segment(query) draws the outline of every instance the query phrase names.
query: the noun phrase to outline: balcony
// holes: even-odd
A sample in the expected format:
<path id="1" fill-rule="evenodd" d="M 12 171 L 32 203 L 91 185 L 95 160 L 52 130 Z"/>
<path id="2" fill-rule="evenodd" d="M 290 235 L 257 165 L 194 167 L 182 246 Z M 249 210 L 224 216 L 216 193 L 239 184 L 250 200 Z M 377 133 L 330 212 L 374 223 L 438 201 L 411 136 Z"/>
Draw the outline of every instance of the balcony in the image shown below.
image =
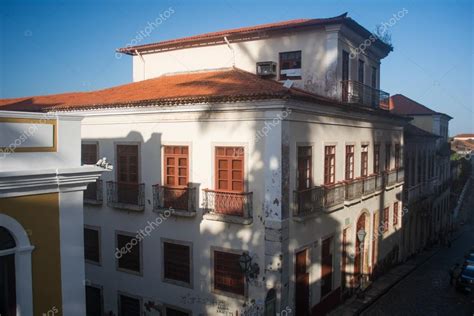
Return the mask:
<path id="1" fill-rule="evenodd" d="M 103 201 L 103 181 L 101 180 L 97 180 L 97 181 L 88 185 L 86 190 L 84 192 L 83 198 L 84 204 L 93 205 L 102 205 Z"/>
<path id="2" fill-rule="evenodd" d="M 345 200 L 351 201 L 352 200 L 360 198 L 362 195 L 364 187 L 364 183 L 363 178 L 359 178 L 346 183 L 345 186 L 346 190 L 345 191 Z"/>
<path id="3" fill-rule="evenodd" d="M 361 106 L 373 108 L 378 108 L 386 110 L 390 109 L 389 108 L 389 101 L 390 95 L 385 92 L 363 84 L 357 81 L 345 80 L 341 81 L 342 87 L 342 101 L 347 103 L 354 104 Z"/>
<path id="4" fill-rule="evenodd" d="M 107 183 L 107 205 L 114 208 L 127 210 L 134 211 L 143 211 L 145 208 L 145 184 L 124 183 L 109 181 Z"/>
<path id="5" fill-rule="evenodd" d="M 170 210 L 173 215 L 189 217 L 190 216 L 195 216 L 196 212 L 196 189 L 191 187 L 174 187 L 158 185 L 153 185 L 153 192 L 154 210 L 159 212 L 166 210 Z"/>
<path id="6" fill-rule="evenodd" d="M 397 170 L 397 183 L 401 183 L 404 182 L 404 169 L 400 168 L 398 169 Z"/>
<path id="7" fill-rule="evenodd" d="M 232 192 L 203 189 L 204 197 L 204 201 L 203 205 L 205 214 L 210 215 L 205 217 L 208 219 L 220 220 L 246 224 L 251 223 L 252 217 L 252 210 L 253 192 Z"/>
<path id="8" fill-rule="evenodd" d="M 308 215 L 315 214 L 322 211 L 327 212 L 333 211 L 344 204 L 354 204 L 354 201 L 358 202 L 365 197 L 370 197 L 371 194 L 377 194 L 389 185 L 394 185 L 403 182 L 403 169 L 393 170 L 387 173 L 379 174 L 340 183 L 332 185 L 320 186 L 316 186 L 312 188 L 296 191 L 294 191 L 294 216 L 297 218 L 305 217 Z"/>

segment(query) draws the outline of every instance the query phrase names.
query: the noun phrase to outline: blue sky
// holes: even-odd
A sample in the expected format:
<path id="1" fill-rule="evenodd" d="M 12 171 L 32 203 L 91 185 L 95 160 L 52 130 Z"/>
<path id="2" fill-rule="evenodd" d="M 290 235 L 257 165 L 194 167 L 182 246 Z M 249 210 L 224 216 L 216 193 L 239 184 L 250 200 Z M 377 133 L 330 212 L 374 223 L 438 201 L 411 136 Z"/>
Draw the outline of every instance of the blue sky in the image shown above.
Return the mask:
<path id="1" fill-rule="evenodd" d="M 204 1 L 165 1 L 115 0 L 49 1 L 0 0 L 0 98 L 5 98 L 76 91 L 85 91 L 99 89 L 131 82 L 131 57 L 115 58 L 115 48 L 126 46 L 147 24 L 172 6 L 174 14 L 147 37 L 140 44 L 224 29 L 298 18 L 311 18 L 335 16 L 345 12 L 372 32 L 377 24 L 389 21 L 393 14 L 405 9 L 409 12 L 390 28 L 394 50 L 382 63 L 381 88 L 391 94 L 402 93 L 438 111 L 446 113 L 454 117 L 450 125 L 450 135 L 462 132 L 474 132 L 473 32 L 474 8 L 472 0 L 416 0 L 409 1 L 355 0 L 349 1 L 329 0 L 293 1 L 268 0 L 236 1 L 226 0 Z"/>

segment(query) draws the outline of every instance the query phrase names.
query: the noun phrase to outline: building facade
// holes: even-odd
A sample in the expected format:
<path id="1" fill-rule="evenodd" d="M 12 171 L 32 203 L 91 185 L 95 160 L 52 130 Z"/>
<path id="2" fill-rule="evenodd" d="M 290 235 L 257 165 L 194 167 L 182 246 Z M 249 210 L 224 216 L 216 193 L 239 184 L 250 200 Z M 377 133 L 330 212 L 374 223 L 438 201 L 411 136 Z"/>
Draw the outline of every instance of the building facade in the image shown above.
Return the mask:
<path id="1" fill-rule="evenodd" d="M 86 165 L 106 156 L 114 165 L 115 171 L 105 175 L 84 193 L 84 228 L 85 242 L 87 314 L 140 315 L 274 315 L 288 310 L 300 316 L 327 312 L 356 289 L 382 273 L 400 260 L 403 207 L 403 127 L 408 120 L 390 112 L 388 94 L 379 90 L 380 62 L 392 49 L 345 15 L 333 18 L 292 21 L 222 32 L 118 50 L 133 55 L 134 83 L 90 93 L 37 97 L 32 99 L 40 111 L 82 116 L 82 162 Z M 4 109 L 32 109 L 31 98 L 0 101 Z M 359 54 L 353 53 L 367 38 L 372 44 Z"/>
<path id="2" fill-rule="evenodd" d="M 404 256 L 409 256 L 421 250 L 427 245 L 439 240 L 452 228 L 453 215 L 450 206 L 451 166 L 450 157 L 451 152 L 448 140 L 449 120 L 453 119 L 448 115 L 437 112 L 405 96 L 398 94 L 391 97 L 390 106 L 392 112 L 412 118 L 412 120 L 405 130 L 405 167 L 406 172 L 405 193 L 405 203 L 411 215 L 406 217 L 405 243 Z"/>
<path id="3" fill-rule="evenodd" d="M 83 240 L 83 214 L 82 191 L 102 174 L 102 170 L 96 167 L 82 167 L 80 162 L 81 134 L 80 118 L 74 117 L 43 114 L 0 111 L 0 277 L 0 314 L 9 316 L 20 315 L 85 315 L 85 301 L 84 288 L 85 270 Z"/>

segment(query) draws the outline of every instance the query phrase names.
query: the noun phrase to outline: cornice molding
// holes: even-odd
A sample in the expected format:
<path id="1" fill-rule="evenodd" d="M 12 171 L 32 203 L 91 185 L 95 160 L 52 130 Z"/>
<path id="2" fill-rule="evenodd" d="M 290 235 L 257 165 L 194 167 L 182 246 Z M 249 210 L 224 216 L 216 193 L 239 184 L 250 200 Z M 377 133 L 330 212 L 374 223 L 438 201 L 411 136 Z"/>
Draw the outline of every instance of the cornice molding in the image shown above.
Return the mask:
<path id="1" fill-rule="evenodd" d="M 96 181 L 102 174 L 105 170 L 101 168 L 93 166 L 81 166 L 83 167 L 37 170 L 26 170 L 18 171 L 0 172 L 0 198 L 51 193 L 82 191 L 86 189 L 88 184 Z"/>

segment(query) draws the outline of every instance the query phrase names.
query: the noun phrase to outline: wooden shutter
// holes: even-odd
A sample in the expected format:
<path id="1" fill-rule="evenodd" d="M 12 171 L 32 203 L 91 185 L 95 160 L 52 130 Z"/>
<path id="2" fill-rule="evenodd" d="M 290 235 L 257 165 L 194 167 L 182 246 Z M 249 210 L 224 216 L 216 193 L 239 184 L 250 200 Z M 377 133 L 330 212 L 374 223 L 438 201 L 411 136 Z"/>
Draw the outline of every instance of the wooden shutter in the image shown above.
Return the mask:
<path id="1" fill-rule="evenodd" d="M 321 272 L 321 278 L 322 282 L 321 289 L 321 295 L 322 297 L 326 295 L 331 292 L 332 288 L 332 284 L 333 262 L 333 238 L 329 237 L 322 242 L 321 266 L 322 271 Z"/>
<path id="2" fill-rule="evenodd" d="M 386 232 L 388 231 L 389 223 L 389 207 L 385 208 L 384 207 L 383 214 L 383 231 Z"/>
<path id="3" fill-rule="evenodd" d="M 137 272 L 141 272 L 140 265 L 140 242 L 138 242 L 131 247 L 130 251 L 125 251 L 127 252 L 122 253 L 122 257 L 118 259 L 118 267 L 124 269 Z M 119 250 L 126 246 L 126 244 L 131 242 L 135 237 L 130 236 L 126 235 L 117 234 L 117 247 Z"/>
<path id="4" fill-rule="evenodd" d="M 167 186 L 171 186 L 184 187 L 188 185 L 189 177 L 189 151 L 187 146 L 164 146 L 164 184 Z"/>
<path id="5" fill-rule="evenodd" d="M 245 276 L 240 267 L 239 262 L 240 254 L 228 253 L 229 252 L 214 251 L 214 287 L 215 289 L 240 295 L 244 295 Z"/>
<path id="6" fill-rule="evenodd" d="M 190 247 L 185 245 L 178 244 L 166 242 L 165 241 L 163 247 L 164 251 L 163 255 L 164 259 L 164 277 L 168 279 L 184 282 L 190 284 Z"/>
<path id="7" fill-rule="evenodd" d="M 138 172 L 139 168 L 138 153 L 138 145 L 117 145 L 117 182 L 137 184 L 139 181 Z"/>
<path id="8" fill-rule="evenodd" d="M 348 180 L 352 180 L 354 177 L 354 145 L 346 145 L 346 152 L 345 171 L 345 179 Z"/>
<path id="9" fill-rule="evenodd" d="M 398 223 L 398 215 L 399 209 L 398 211 L 399 205 L 398 201 L 397 203 L 396 201 L 394 204 L 394 208 L 393 212 L 394 210 L 393 219 L 393 226 L 396 226 Z"/>
<path id="10" fill-rule="evenodd" d="M 335 146 L 325 146 L 325 150 L 324 169 L 324 184 L 334 184 L 335 182 Z"/>
<path id="11" fill-rule="evenodd" d="M 141 303 L 139 299 L 130 297 L 125 295 L 120 295 L 120 311 L 119 316 L 141 316 L 141 307 L 140 305 Z"/>
<path id="12" fill-rule="evenodd" d="M 298 190 L 309 189 L 312 185 L 312 147 L 306 146 L 302 147 L 298 147 Z"/>
<path id="13" fill-rule="evenodd" d="M 102 292 L 100 288 L 90 286 L 86 286 L 86 315 L 89 316 L 103 316 L 102 296 Z"/>
<path id="14" fill-rule="evenodd" d="M 377 174 L 380 172 L 380 145 L 374 145 L 374 160 L 373 171 L 376 175 Z"/>
<path id="15" fill-rule="evenodd" d="M 361 177 L 367 177 L 368 175 L 368 147 L 367 145 L 363 145 L 361 149 Z"/>
<path id="16" fill-rule="evenodd" d="M 244 192 L 244 147 L 216 147 L 215 152 L 216 184 L 216 190 L 231 192 Z"/>
<path id="17" fill-rule="evenodd" d="M 98 160 L 98 151 L 97 144 L 82 144 L 81 147 L 81 160 L 82 164 L 96 164 Z"/>
<path id="18" fill-rule="evenodd" d="M 84 228 L 84 256 L 86 260 L 89 260 L 95 262 L 100 262 L 100 248 L 99 231 L 94 229 Z"/>
<path id="19" fill-rule="evenodd" d="M 391 151 L 391 144 L 386 144 L 385 153 L 385 170 L 388 171 L 390 170 Z"/>

